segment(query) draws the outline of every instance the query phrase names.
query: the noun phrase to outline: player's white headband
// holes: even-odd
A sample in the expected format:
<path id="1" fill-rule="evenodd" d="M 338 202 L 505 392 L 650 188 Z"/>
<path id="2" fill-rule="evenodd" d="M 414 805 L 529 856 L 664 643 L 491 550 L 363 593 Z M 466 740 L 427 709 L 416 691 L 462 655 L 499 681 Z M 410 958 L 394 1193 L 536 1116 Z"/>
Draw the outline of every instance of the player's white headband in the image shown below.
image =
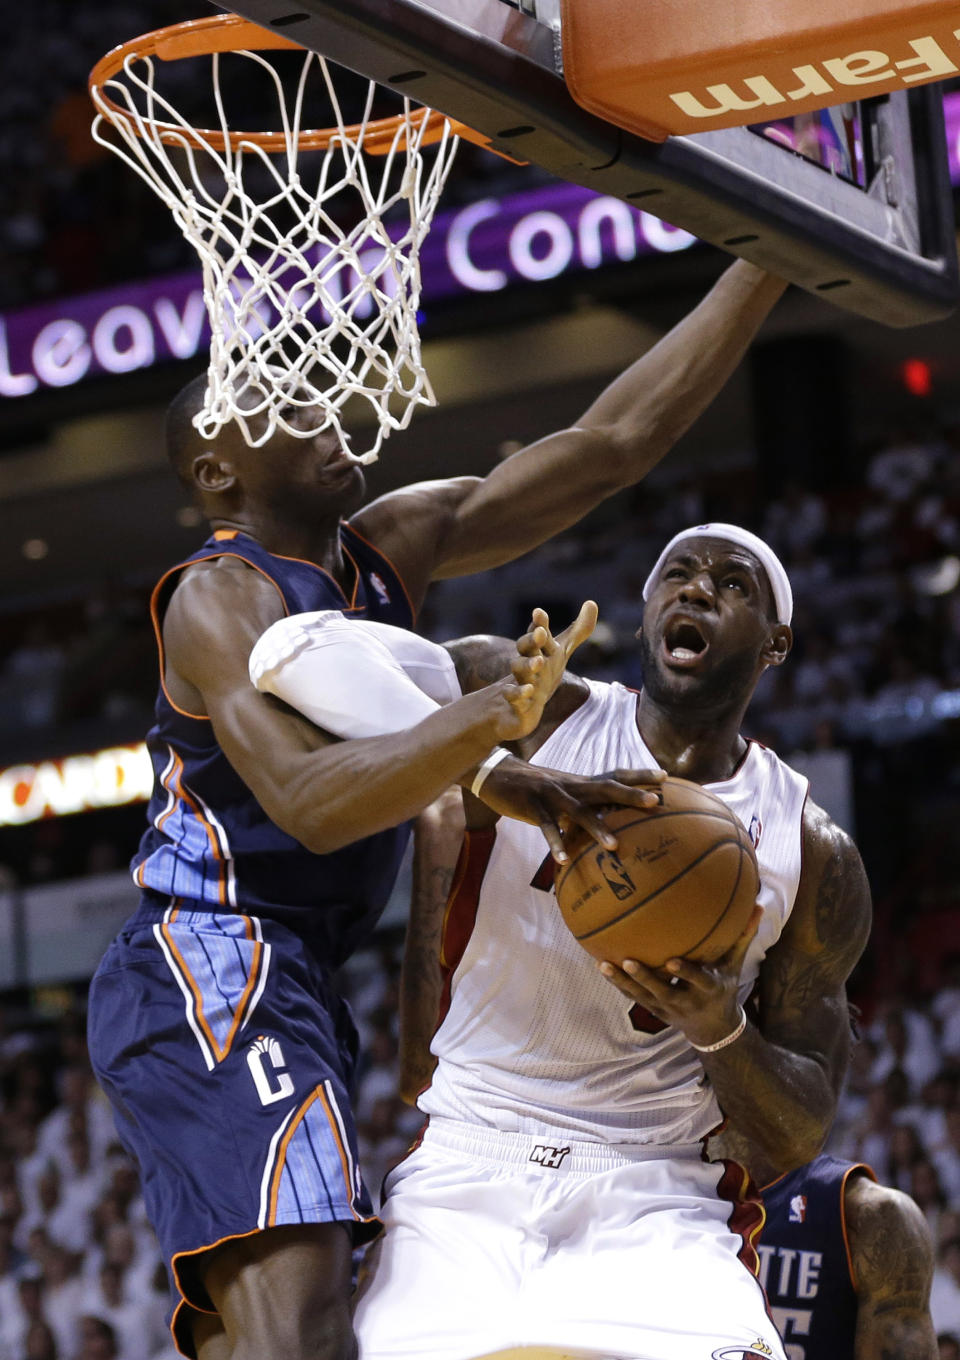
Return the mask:
<path id="1" fill-rule="evenodd" d="M 738 526 L 721 523 L 709 523 L 691 527 L 679 532 L 667 543 L 657 560 L 644 585 L 642 599 L 647 600 L 667 559 L 679 543 L 690 538 L 709 537 L 732 543 L 745 548 L 757 558 L 765 570 L 775 603 L 779 623 L 789 625 L 792 619 L 793 601 L 791 586 L 784 566 L 769 545 L 751 532 Z"/>

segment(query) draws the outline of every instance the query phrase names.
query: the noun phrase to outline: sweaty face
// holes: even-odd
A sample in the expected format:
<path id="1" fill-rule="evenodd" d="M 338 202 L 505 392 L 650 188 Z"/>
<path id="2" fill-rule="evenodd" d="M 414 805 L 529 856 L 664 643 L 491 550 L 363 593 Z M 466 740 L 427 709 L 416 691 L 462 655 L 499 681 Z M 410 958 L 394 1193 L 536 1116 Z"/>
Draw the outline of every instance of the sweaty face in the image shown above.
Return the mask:
<path id="1" fill-rule="evenodd" d="M 706 712 L 735 707 L 749 697 L 763 669 L 761 653 L 777 623 L 766 571 L 748 549 L 713 538 L 683 539 L 663 565 L 645 606 L 640 644 L 645 688 L 652 699 L 666 707 L 678 704 Z"/>
<path id="2" fill-rule="evenodd" d="M 344 516 L 356 509 L 364 497 L 365 483 L 361 467 L 347 457 L 335 432 L 331 430 L 297 436 L 279 428 L 264 446 L 252 449 L 246 445 L 238 428 L 229 428 L 225 433 L 231 444 L 228 456 L 237 468 L 246 496 L 282 517 L 299 522 L 324 516 Z M 295 428 L 306 430 L 315 412 L 289 404 L 281 408 L 282 417 Z"/>

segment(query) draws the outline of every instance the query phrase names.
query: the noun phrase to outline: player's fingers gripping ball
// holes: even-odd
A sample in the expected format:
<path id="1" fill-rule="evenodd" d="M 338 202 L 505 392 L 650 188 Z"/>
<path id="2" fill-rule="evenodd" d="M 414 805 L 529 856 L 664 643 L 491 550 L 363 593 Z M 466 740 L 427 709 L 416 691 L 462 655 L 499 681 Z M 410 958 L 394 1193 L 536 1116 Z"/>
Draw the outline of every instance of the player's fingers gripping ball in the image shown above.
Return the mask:
<path id="1" fill-rule="evenodd" d="M 606 850 L 577 827 L 566 842 L 570 861 L 556 872 L 556 895 L 561 914 L 577 940 L 594 958 L 618 963 L 631 957 L 650 967 L 660 967 L 674 956 L 709 965 L 733 947 L 751 917 L 759 890 L 759 876 L 754 848 L 743 825 L 725 803 L 695 783 L 671 777 L 659 787 L 660 804 L 649 810 L 617 806 L 605 812 L 604 821 L 617 836 L 617 851 Z"/>

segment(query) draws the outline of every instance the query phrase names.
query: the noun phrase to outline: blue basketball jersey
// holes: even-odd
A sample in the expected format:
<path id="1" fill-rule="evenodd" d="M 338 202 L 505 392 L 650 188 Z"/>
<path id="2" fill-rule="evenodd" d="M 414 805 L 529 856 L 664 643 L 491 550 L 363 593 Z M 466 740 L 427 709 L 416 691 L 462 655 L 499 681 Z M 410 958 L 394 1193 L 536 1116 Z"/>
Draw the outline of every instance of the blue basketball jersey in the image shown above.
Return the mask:
<path id="1" fill-rule="evenodd" d="M 844 1198 L 846 1183 L 854 1170 L 876 1179 L 870 1167 L 824 1155 L 776 1181 L 761 1192 L 767 1216 L 758 1250 L 760 1258 L 760 1281 L 767 1293 L 771 1313 L 783 1337 L 788 1360 L 850 1360 L 854 1353 L 857 1301 L 847 1238 Z"/>
<path id="2" fill-rule="evenodd" d="M 154 768 L 154 792 L 148 808 L 148 827 L 132 864 L 135 881 L 144 889 L 167 900 L 178 897 L 209 905 L 213 912 L 236 913 L 279 922 L 297 933 L 323 963 L 335 969 L 371 931 L 388 900 L 410 828 L 392 828 L 327 855 L 315 855 L 270 820 L 220 749 L 208 718 L 181 711 L 168 696 L 163 680 L 162 624 L 165 608 L 184 569 L 196 562 L 227 556 L 239 557 L 274 584 L 287 614 L 334 608 L 351 617 L 375 619 L 403 627 L 413 626 L 413 610 L 404 586 L 390 562 L 347 523 L 340 530 L 342 550 L 355 575 L 348 594 L 331 575 L 312 562 L 271 554 L 254 539 L 236 531 L 217 531 L 196 553 L 167 572 L 154 591 L 151 607 L 160 655 L 161 677 L 153 727 L 146 739 Z"/>

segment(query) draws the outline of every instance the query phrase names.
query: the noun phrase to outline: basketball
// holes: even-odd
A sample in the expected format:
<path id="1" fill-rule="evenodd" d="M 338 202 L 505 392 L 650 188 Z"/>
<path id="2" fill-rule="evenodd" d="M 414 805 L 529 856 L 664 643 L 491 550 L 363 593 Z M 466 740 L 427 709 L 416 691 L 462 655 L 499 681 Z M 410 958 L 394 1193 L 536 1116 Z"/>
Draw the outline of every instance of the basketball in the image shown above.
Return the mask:
<path id="1" fill-rule="evenodd" d="M 594 958 L 619 963 L 629 957 L 651 967 L 661 967 L 669 958 L 680 957 L 699 963 L 711 963 L 725 953 L 740 935 L 754 909 L 760 884 L 755 852 L 745 828 L 725 803 L 695 783 L 670 777 L 661 785 L 661 806 L 648 810 L 619 806 L 605 812 L 606 823 L 619 839 L 617 851 L 608 851 L 578 828 L 569 841 L 570 861 L 556 872 L 555 891 L 561 914 L 576 939 Z"/>

